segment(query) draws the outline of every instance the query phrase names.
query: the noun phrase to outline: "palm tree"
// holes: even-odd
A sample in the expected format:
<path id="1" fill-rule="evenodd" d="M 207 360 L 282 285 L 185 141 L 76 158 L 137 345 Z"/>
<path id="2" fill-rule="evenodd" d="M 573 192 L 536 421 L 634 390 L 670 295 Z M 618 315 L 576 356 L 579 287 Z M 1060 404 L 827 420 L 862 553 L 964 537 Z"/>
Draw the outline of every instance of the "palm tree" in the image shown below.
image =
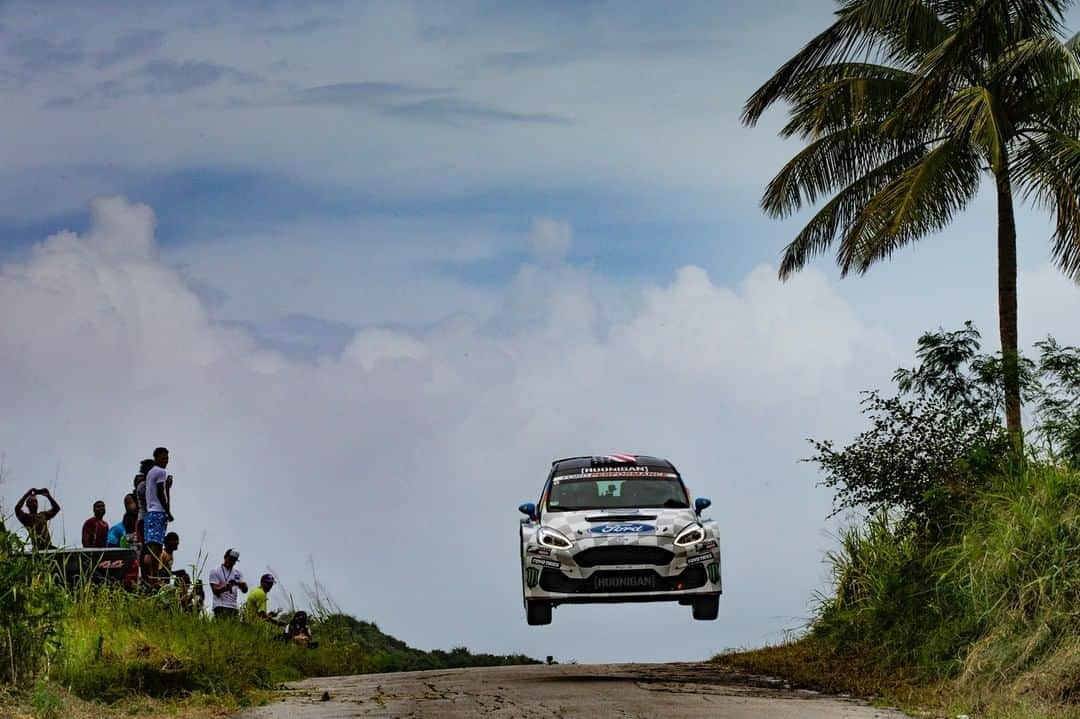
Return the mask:
<path id="1" fill-rule="evenodd" d="M 780 134 L 805 140 L 807 146 L 785 165 L 765 190 L 761 207 L 773 217 L 786 217 L 823 198 L 827 200 L 783 252 L 779 275 L 784 280 L 839 240 L 836 259 L 844 275 L 853 270 L 862 273 L 903 246 L 942 229 L 975 197 L 983 174 L 993 178 L 997 201 L 998 296 L 1007 428 L 1017 443 L 1022 435 L 1017 326 L 1015 194 L 1055 213 L 1053 257 L 1060 270 L 1080 281 L 1080 55 L 1080 36 L 1064 40 L 1064 14 L 1074 0 L 841 0 L 836 21 L 781 67 L 746 103 L 742 121 L 754 126 L 767 108 L 781 100 L 789 103 L 789 121 Z"/>

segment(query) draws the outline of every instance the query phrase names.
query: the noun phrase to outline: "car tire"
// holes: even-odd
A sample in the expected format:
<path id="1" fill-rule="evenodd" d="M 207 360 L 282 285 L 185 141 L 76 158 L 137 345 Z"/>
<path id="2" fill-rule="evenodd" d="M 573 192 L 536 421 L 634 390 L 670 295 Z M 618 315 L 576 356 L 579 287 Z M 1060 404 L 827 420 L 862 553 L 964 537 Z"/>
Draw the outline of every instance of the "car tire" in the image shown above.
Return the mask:
<path id="1" fill-rule="evenodd" d="M 693 618 L 696 620 L 713 620 L 717 619 L 719 611 L 719 594 L 709 596 L 694 598 L 692 608 Z"/>
<path id="2" fill-rule="evenodd" d="M 552 618 L 552 606 L 550 602 L 538 600 L 526 600 L 526 606 L 527 622 L 529 626 L 546 625 L 551 624 Z"/>

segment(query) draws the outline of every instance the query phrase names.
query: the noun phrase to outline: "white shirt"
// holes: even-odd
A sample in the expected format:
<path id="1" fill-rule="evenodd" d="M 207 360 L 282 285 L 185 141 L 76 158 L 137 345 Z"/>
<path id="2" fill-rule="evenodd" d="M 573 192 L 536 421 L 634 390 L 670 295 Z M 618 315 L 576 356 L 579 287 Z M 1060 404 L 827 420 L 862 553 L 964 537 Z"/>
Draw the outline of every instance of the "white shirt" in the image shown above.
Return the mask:
<path id="1" fill-rule="evenodd" d="M 168 475 L 165 469 L 155 466 L 147 474 L 145 484 L 145 488 L 146 508 L 147 512 L 166 512 L 165 508 L 161 503 L 158 496 L 157 487 L 161 486 L 164 492 L 165 483 Z"/>
<path id="2" fill-rule="evenodd" d="M 244 581 L 241 571 L 234 566 L 231 570 L 222 565 L 210 571 L 209 582 L 213 584 L 227 584 L 230 580 Z M 232 585 L 220 594 L 213 594 L 212 607 L 221 607 L 237 609 L 238 588 Z"/>

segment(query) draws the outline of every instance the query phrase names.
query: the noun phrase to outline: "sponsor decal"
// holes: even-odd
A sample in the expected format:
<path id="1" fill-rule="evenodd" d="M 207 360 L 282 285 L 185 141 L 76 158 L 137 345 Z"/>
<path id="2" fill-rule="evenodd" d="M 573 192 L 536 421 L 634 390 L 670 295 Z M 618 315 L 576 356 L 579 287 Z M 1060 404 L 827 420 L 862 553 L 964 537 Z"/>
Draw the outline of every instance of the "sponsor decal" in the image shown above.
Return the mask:
<path id="1" fill-rule="evenodd" d="M 656 585 L 656 574 L 649 575 L 622 575 L 600 576 L 596 577 L 594 581 L 594 585 L 597 590 L 645 589 L 654 588 Z"/>
<path id="2" fill-rule="evenodd" d="M 551 554 L 551 550 L 547 548 L 540 547 L 534 546 L 529 546 L 527 549 L 527 554 L 531 554 L 542 555 L 546 556 Z"/>
<path id="3" fill-rule="evenodd" d="M 655 531 L 656 527 L 652 525 L 640 523 L 612 523 L 590 528 L 590 533 L 611 536 L 651 532 Z"/>
<path id="4" fill-rule="evenodd" d="M 718 563 L 712 563 L 707 566 L 707 571 L 708 577 L 711 582 L 715 583 L 719 582 L 720 574 L 720 569 Z"/>
<path id="5" fill-rule="evenodd" d="M 526 570 L 526 583 L 529 588 L 533 588 L 537 586 L 539 577 L 539 570 L 534 567 L 528 567 Z"/>
<path id="6" fill-rule="evenodd" d="M 612 466 L 608 467 L 580 468 L 575 474 L 562 475 L 553 478 L 553 482 L 557 484 L 564 480 L 599 479 L 609 479 L 658 478 L 673 479 L 677 478 L 677 474 L 644 466 Z"/>
<path id="7" fill-rule="evenodd" d="M 531 561 L 532 564 L 545 567 L 555 568 L 559 568 L 562 564 L 556 560 L 548 559 L 537 557 L 533 557 Z"/>
<path id="8" fill-rule="evenodd" d="M 713 558 L 712 552 L 704 554 L 697 555 L 690 557 L 687 561 L 687 565 L 693 565 L 708 561 Z"/>
<path id="9" fill-rule="evenodd" d="M 718 546 L 717 541 L 710 540 L 700 545 L 699 549 L 713 549 Z"/>

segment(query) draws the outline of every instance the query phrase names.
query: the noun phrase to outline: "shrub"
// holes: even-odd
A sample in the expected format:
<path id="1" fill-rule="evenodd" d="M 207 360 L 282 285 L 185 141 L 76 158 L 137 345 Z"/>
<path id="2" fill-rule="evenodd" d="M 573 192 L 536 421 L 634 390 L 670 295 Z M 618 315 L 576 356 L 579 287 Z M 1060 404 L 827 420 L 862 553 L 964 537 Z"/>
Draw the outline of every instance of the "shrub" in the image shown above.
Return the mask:
<path id="1" fill-rule="evenodd" d="M 59 634 L 66 603 L 66 596 L 53 579 L 50 564 L 39 555 L 23 553 L 23 543 L 14 535 L 5 531 L 0 523 L 0 683 L 16 684 L 30 680 L 46 670 L 59 645 Z"/>

